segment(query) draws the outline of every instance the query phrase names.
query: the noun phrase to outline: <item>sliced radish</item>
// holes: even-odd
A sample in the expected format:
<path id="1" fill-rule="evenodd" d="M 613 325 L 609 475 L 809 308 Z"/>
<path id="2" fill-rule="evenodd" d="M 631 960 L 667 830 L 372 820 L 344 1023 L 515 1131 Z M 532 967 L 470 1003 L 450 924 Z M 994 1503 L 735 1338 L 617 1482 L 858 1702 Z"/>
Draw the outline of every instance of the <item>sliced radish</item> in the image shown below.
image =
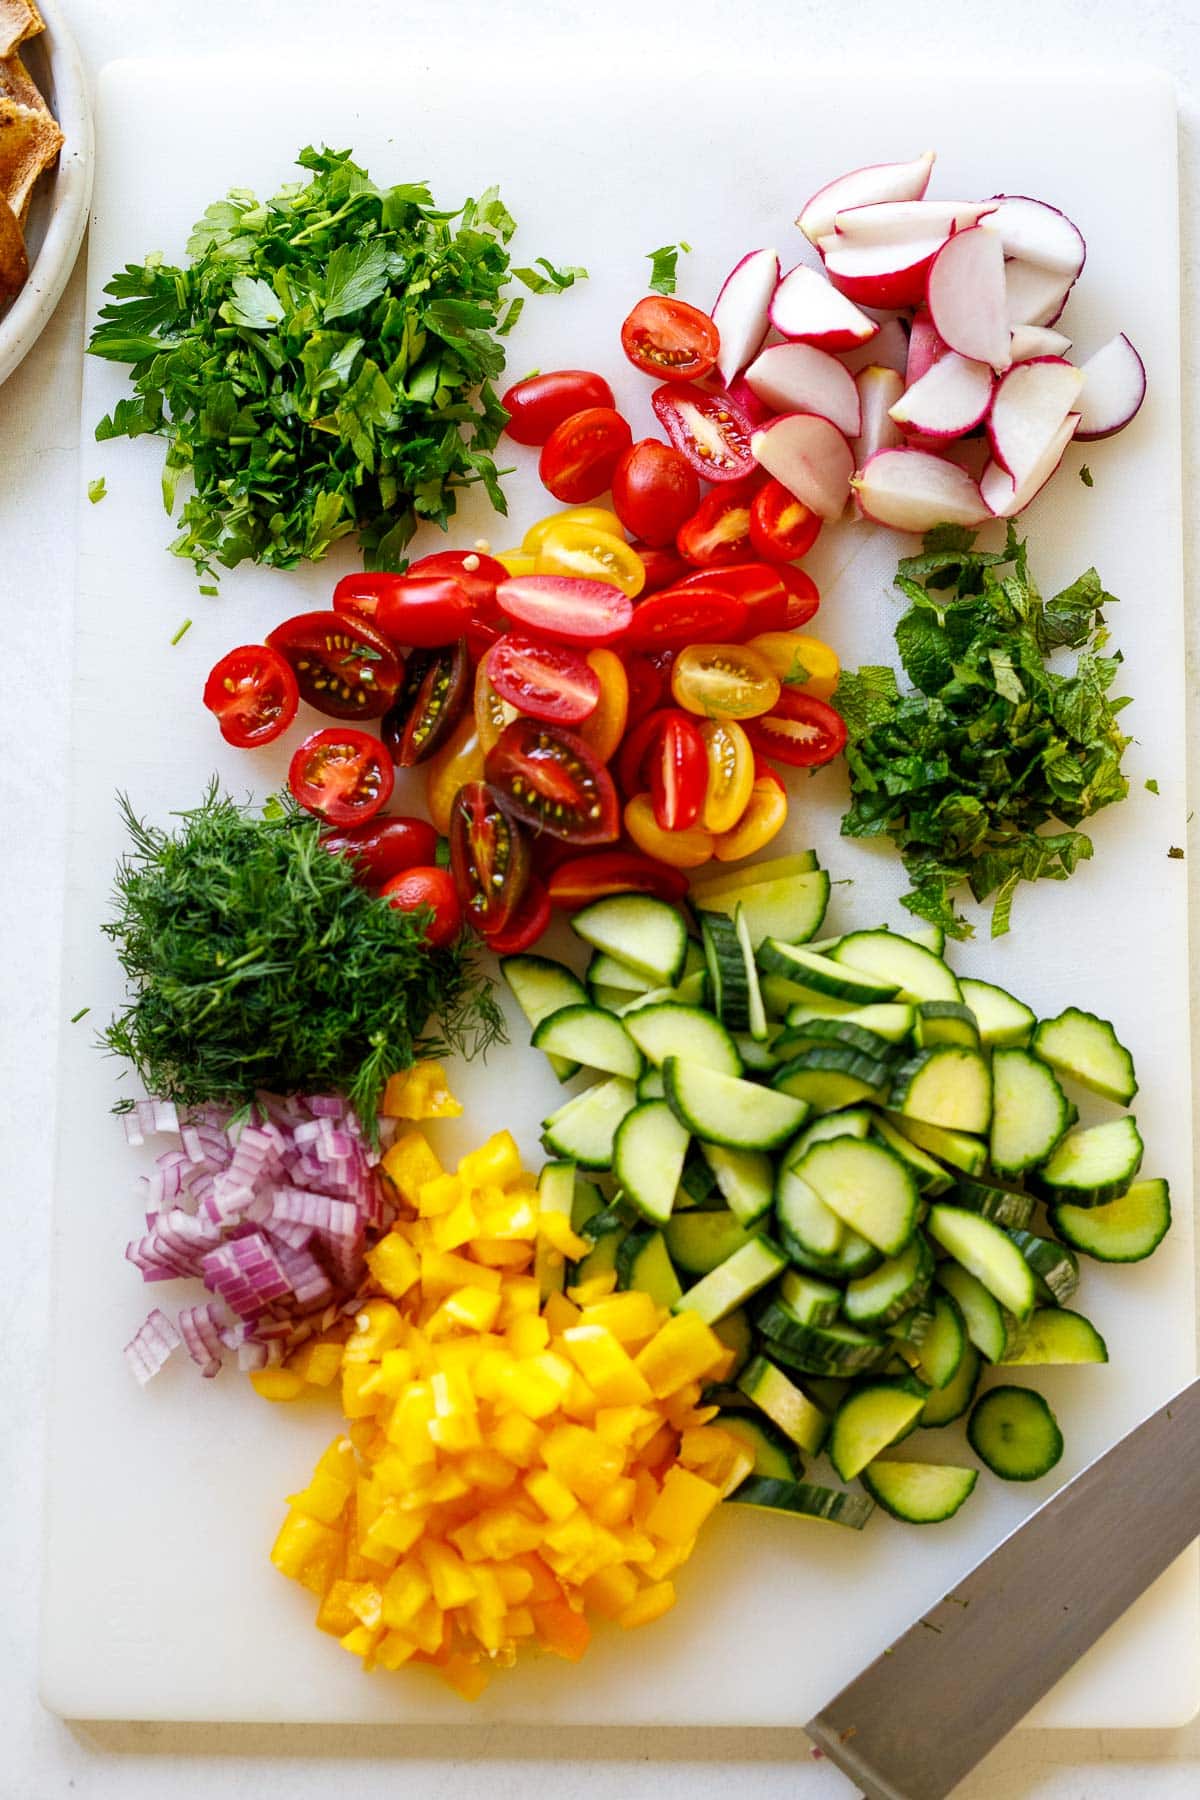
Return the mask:
<path id="1" fill-rule="evenodd" d="M 983 362 L 999 371 L 1009 368 L 1011 333 L 1006 314 L 1005 268 L 1000 239 L 976 225 L 953 235 L 937 252 L 928 274 L 928 306 L 935 327 L 948 346 L 964 357 Z"/>
<path id="2" fill-rule="evenodd" d="M 866 342 L 877 334 L 879 326 L 833 288 L 819 272 L 805 265 L 798 265 L 785 276 L 776 289 L 769 308 L 770 321 L 784 338 L 806 342 L 829 351 L 849 348 Z"/>
<path id="3" fill-rule="evenodd" d="M 1114 337 L 1083 364 L 1080 371 L 1083 379 L 1079 407 L 1081 417 L 1076 435 L 1079 439 L 1089 441 L 1113 435 L 1129 423 L 1141 407 L 1146 391 L 1146 373 L 1141 357 L 1124 333 Z"/>
<path id="4" fill-rule="evenodd" d="M 720 344 L 717 366 L 726 387 L 759 350 L 769 330 L 768 307 L 779 281 L 780 265 L 775 249 L 758 249 L 745 255 L 726 278 L 710 315 L 718 331 Z"/>
<path id="5" fill-rule="evenodd" d="M 820 189 L 805 204 L 795 223 L 814 245 L 818 238 L 833 231 L 837 213 L 841 210 L 878 202 L 919 200 L 926 192 L 935 159 L 935 152 L 929 150 L 910 162 L 872 165 L 843 174 Z"/>
<path id="6" fill-rule="evenodd" d="M 1074 279 L 1015 258 L 1005 264 L 1006 313 L 1010 326 L 1015 328 L 1020 325 L 1041 326 L 1053 325 L 1062 313 Z"/>
<path id="7" fill-rule="evenodd" d="M 988 421 L 988 437 L 995 462 L 1019 488 L 1037 464 L 1080 394 L 1084 382 L 1083 372 L 1061 358 L 1038 358 L 1013 366 L 998 384 Z"/>
<path id="8" fill-rule="evenodd" d="M 842 364 L 828 352 L 807 344 L 797 342 L 771 346 L 762 351 L 746 371 L 745 379 L 752 392 L 776 413 L 804 412 L 818 414 L 830 420 L 848 439 L 857 436 L 861 425 L 859 399 L 854 379 Z"/>
<path id="9" fill-rule="evenodd" d="M 867 343 L 840 354 L 839 359 L 847 370 L 856 376 L 862 369 L 871 366 L 893 369 L 903 374 L 906 368 L 908 353 L 908 333 L 899 319 L 894 317 L 882 320 L 878 333 Z"/>
<path id="10" fill-rule="evenodd" d="M 729 385 L 728 391 L 731 399 L 745 416 L 753 429 L 773 417 L 773 409 L 762 402 L 749 386 L 744 373 L 737 376 Z"/>
<path id="11" fill-rule="evenodd" d="M 1037 461 L 1020 484 L 1015 482 L 996 461 L 988 464 L 980 481 L 980 491 L 990 513 L 995 517 L 1010 518 L 1023 511 L 1052 477 L 1061 462 L 1067 446 L 1075 434 L 1081 416 L 1073 411 L 1062 422 L 1044 447 Z"/>
<path id="12" fill-rule="evenodd" d="M 840 518 L 848 498 L 850 478 L 854 471 L 854 459 L 845 436 L 827 419 L 817 415 L 796 413 L 777 419 L 754 433 L 750 444 L 756 461 L 823 520 L 832 521 Z"/>
<path id="13" fill-rule="evenodd" d="M 1006 257 L 1018 259 L 1058 275 L 1076 279 L 1083 267 L 1086 256 L 1085 240 L 1073 222 L 1060 210 L 1042 201 L 1023 196 L 995 196 L 988 204 L 989 210 L 982 226 L 1000 239 Z"/>
<path id="14" fill-rule="evenodd" d="M 942 357 L 949 353 L 949 348 L 936 330 L 927 307 L 922 307 L 914 316 L 910 330 L 907 360 L 904 369 L 906 386 L 912 386 Z"/>
<path id="15" fill-rule="evenodd" d="M 900 398 L 904 390 L 903 376 L 897 371 L 884 366 L 870 365 L 859 371 L 856 381 L 861 413 L 861 429 L 852 446 L 857 468 L 862 469 L 879 450 L 901 446 L 904 435 L 890 415 L 890 409 Z"/>
<path id="16" fill-rule="evenodd" d="M 959 467 L 927 452 L 910 448 L 883 449 L 871 457 L 851 483 L 864 515 L 880 524 L 911 532 L 925 532 L 941 522 L 974 527 L 990 516 L 977 483 Z"/>
<path id="17" fill-rule="evenodd" d="M 988 209 L 989 203 L 969 201 L 922 201 L 880 202 L 857 206 L 840 211 L 836 216 L 834 234 L 851 241 L 888 242 L 892 243 L 921 241 L 936 237 L 945 238 L 955 231 L 975 224 Z"/>
<path id="18" fill-rule="evenodd" d="M 932 438 L 957 438 L 978 425 L 986 415 L 992 399 L 994 377 L 988 364 L 964 358 L 952 350 L 937 361 L 890 409 L 893 421 L 907 430 Z"/>
<path id="19" fill-rule="evenodd" d="M 1046 327 L 1030 325 L 1019 325 L 1013 328 L 1011 346 L 1012 361 L 1016 363 L 1046 356 L 1063 356 L 1071 347 L 1072 340 L 1061 333 Z"/>
<path id="20" fill-rule="evenodd" d="M 832 235 L 821 238 L 818 244 L 830 282 L 846 297 L 864 306 L 889 310 L 918 306 L 924 299 L 930 265 L 947 238 L 943 233 L 923 238 L 877 242 Z"/>

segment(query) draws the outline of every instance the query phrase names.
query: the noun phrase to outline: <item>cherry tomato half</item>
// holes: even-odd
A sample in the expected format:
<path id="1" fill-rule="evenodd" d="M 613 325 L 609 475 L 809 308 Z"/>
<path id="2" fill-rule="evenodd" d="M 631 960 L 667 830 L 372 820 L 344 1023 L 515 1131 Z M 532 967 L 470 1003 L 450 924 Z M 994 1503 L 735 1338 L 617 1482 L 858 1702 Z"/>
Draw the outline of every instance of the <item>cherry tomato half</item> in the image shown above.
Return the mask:
<path id="1" fill-rule="evenodd" d="M 710 859 L 713 853 L 714 841 L 712 834 L 697 824 L 685 830 L 664 831 L 656 823 L 650 794 L 635 795 L 626 805 L 623 816 L 626 833 L 646 855 L 675 869 L 687 869 L 699 867 Z"/>
<path id="2" fill-rule="evenodd" d="M 630 597 L 608 582 L 553 575 L 512 576 L 496 590 L 500 606 L 508 616 L 539 637 L 570 644 L 603 645 L 625 636 L 634 613 Z"/>
<path id="3" fill-rule="evenodd" d="M 565 910 L 574 910 L 597 899 L 624 892 L 641 892 L 678 904 L 686 898 L 688 884 L 686 877 L 647 856 L 619 848 L 571 858 L 558 866 L 550 876 L 549 895 L 553 904 Z"/>
<path id="4" fill-rule="evenodd" d="M 487 654 L 486 679 L 499 697 L 530 717 L 571 725 L 580 723 L 594 712 L 600 696 L 600 679 L 581 652 L 559 644 L 544 644 L 512 633 L 501 637 Z"/>
<path id="5" fill-rule="evenodd" d="M 543 446 L 539 462 L 539 475 L 545 487 L 561 502 L 572 504 L 590 501 L 609 488 L 617 462 L 632 440 L 632 432 L 624 418 L 610 406 L 594 406 L 574 413 L 557 425 Z"/>
<path id="6" fill-rule="evenodd" d="M 679 555 L 673 546 L 653 546 L 643 541 L 635 541 L 631 547 L 635 550 L 643 564 L 645 579 L 642 593 L 643 597 L 675 584 L 691 572 L 690 565 Z"/>
<path id="7" fill-rule="evenodd" d="M 664 546 L 673 544 L 678 529 L 699 504 L 699 476 L 678 450 L 655 439 L 643 439 L 626 450 L 616 465 L 612 478 L 613 506 L 625 529 L 650 545 Z"/>
<path id="8" fill-rule="evenodd" d="M 740 820 L 750 800 L 754 783 L 754 755 L 750 741 L 741 725 L 731 720 L 706 720 L 699 727 L 706 751 L 708 774 L 701 821 L 705 830 L 716 836 L 731 830 Z"/>
<path id="9" fill-rule="evenodd" d="M 822 519 L 773 477 L 764 484 L 754 496 L 750 511 L 749 532 L 754 551 L 760 557 L 785 563 L 801 558 L 814 544 L 820 532 Z"/>
<path id="10" fill-rule="evenodd" d="M 495 557 L 479 551 L 443 550 L 421 558 L 411 564 L 407 571 L 408 578 L 449 575 L 467 592 L 475 617 L 486 620 L 493 618 L 496 612 L 495 590 L 499 583 L 507 578 L 508 571 Z"/>
<path id="11" fill-rule="evenodd" d="M 617 751 L 627 728 L 630 698 L 629 681 L 622 661 L 610 650 L 600 648 L 587 652 L 586 661 L 599 683 L 599 697 L 595 709 L 579 726 L 580 735 L 599 761 L 607 764 Z"/>
<path id="12" fill-rule="evenodd" d="M 579 736 L 565 729 L 522 719 L 508 725 L 485 757 L 485 776 L 509 812 L 532 826 L 564 841 L 581 845 L 611 842 L 618 836 L 618 808 L 616 791 L 609 773 Z"/>
<path id="13" fill-rule="evenodd" d="M 366 887 L 375 887 L 412 867 L 432 863 L 437 849 L 438 832 L 428 821 L 408 816 L 377 816 L 370 821 L 323 834 L 320 841 L 324 849 L 352 859 L 356 880 Z"/>
<path id="14" fill-rule="evenodd" d="M 368 718 L 383 715 L 391 704 L 403 678 L 405 665 L 389 641 L 364 620 L 330 611 L 319 611 L 293 616 L 267 635 L 267 643 L 285 658 L 296 677 L 301 697 L 321 713 L 337 718 Z"/>
<path id="15" fill-rule="evenodd" d="M 348 727 L 322 729 L 306 738 L 296 750 L 289 765 L 288 786 L 299 804 L 332 826 L 349 826 L 369 820 L 385 805 L 392 792 L 394 778 L 392 764 L 382 743 L 368 734 Z"/>
<path id="16" fill-rule="evenodd" d="M 745 622 L 746 610 L 743 600 L 714 586 L 678 586 L 651 596 L 638 604 L 622 646 L 639 650 L 650 649 L 679 648 L 695 642 L 725 641 L 740 637 Z"/>
<path id="17" fill-rule="evenodd" d="M 486 782 L 474 781 L 461 787 L 451 807 L 450 854 L 454 883 L 468 922 L 478 931 L 498 930 L 507 924 L 522 897 L 530 872 L 529 844 L 523 828 L 501 806 L 497 797 Z"/>
<path id="18" fill-rule="evenodd" d="M 654 295 L 638 301 L 621 326 L 621 346 L 632 364 L 646 374 L 681 381 L 699 380 L 715 367 L 720 346 L 719 334 L 711 318 L 686 302 L 674 298 Z"/>
<path id="19" fill-rule="evenodd" d="M 376 626 L 393 644 L 422 649 L 445 647 L 464 637 L 472 621 L 472 606 L 467 591 L 454 576 L 444 575 L 390 576 L 391 586 L 380 590 L 374 620 Z"/>
<path id="20" fill-rule="evenodd" d="M 667 706 L 649 711 L 629 730 L 621 746 L 617 764 L 617 775 L 620 787 L 627 799 L 648 788 L 647 756 L 656 733 L 674 713 L 674 708 Z"/>
<path id="21" fill-rule="evenodd" d="M 511 415 L 504 431 L 513 441 L 529 446 L 543 446 L 556 426 L 583 409 L 614 407 L 614 397 L 608 383 L 601 376 L 589 371 L 568 369 L 540 373 L 513 384 L 501 397 L 501 404 Z"/>
<path id="22" fill-rule="evenodd" d="M 730 830 L 716 837 L 714 844 L 714 855 L 718 861 L 731 862 L 750 856 L 772 841 L 786 822 L 788 807 L 786 792 L 774 774 L 768 777 L 756 776 L 749 801 L 740 819 Z"/>
<path id="23" fill-rule="evenodd" d="M 750 447 L 751 427 L 743 411 L 726 392 L 712 393 L 677 383 L 668 383 L 657 389 L 651 397 L 652 408 L 672 442 L 702 478 L 714 483 L 740 480 L 752 474 L 756 466 Z"/>
<path id="24" fill-rule="evenodd" d="M 566 525 L 583 525 L 622 539 L 624 528 L 621 521 L 614 511 L 599 506 L 582 505 L 559 509 L 534 522 L 525 532 L 521 545 L 521 551 L 537 555 L 547 537 Z"/>
<path id="25" fill-rule="evenodd" d="M 758 485 L 757 478 L 752 475 L 743 482 L 729 482 L 711 490 L 678 531 L 676 541 L 679 552 L 689 563 L 707 568 L 749 562 L 754 554 L 750 539 L 751 503 Z"/>
<path id="26" fill-rule="evenodd" d="M 783 572 L 779 567 L 758 560 L 691 572 L 680 585 L 684 588 L 718 589 L 741 599 L 746 606 L 746 616 L 738 637 L 784 628 L 788 610 L 788 590 L 784 583 Z"/>
<path id="27" fill-rule="evenodd" d="M 710 718 L 744 719 L 768 712 L 777 704 L 781 683 L 766 659 L 744 644 L 691 644 L 676 656 L 671 675 L 671 692 L 678 705 L 691 713 Z"/>
<path id="28" fill-rule="evenodd" d="M 770 666 L 783 685 L 802 689 L 813 698 L 830 699 L 836 690 L 840 669 L 839 660 L 832 648 L 817 638 L 799 632 L 771 631 L 749 640 L 747 647 L 757 652 Z"/>
<path id="29" fill-rule="evenodd" d="M 430 915 L 425 927 L 426 941 L 434 948 L 445 948 L 458 936 L 462 928 L 461 907 L 450 870 L 435 866 L 412 868 L 394 877 L 386 883 L 380 893 L 394 910 L 407 912 L 428 911 Z"/>
<path id="30" fill-rule="evenodd" d="M 382 721 L 381 734 L 397 766 L 409 768 L 428 759 L 447 742 L 469 702 L 471 679 L 470 659 L 465 638 L 450 646 L 416 651 L 410 658 L 402 691 Z"/>
<path id="31" fill-rule="evenodd" d="M 497 956 L 508 956 L 524 952 L 540 939 L 551 921 L 551 903 L 545 884 L 536 876 L 530 875 L 521 901 L 508 922 L 503 928 L 485 933 L 484 940 L 488 948 Z"/>
<path id="32" fill-rule="evenodd" d="M 670 670 L 648 654 L 635 652 L 625 659 L 625 671 L 628 688 L 627 729 L 632 728 L 651 711 L 660 706 L 668 690 Z"/>
<path id="33" fill-rule="evenodd" d="M 704 739 L 696 723 L 683 712 L 670 711 L 658 724 L 642 760 L 649 771 L 649 788 L 656 825 L 666 831 L 686 830 L 698 821 L 703 807 L 708 777 L 708 761 Z"/>
<path id="34" fill-rule="evenodd" d="M 617 587 L 631 599 L 640 594 L 646 576 L 640 558 L 623 537 L 575 520 L 568 520 L 546 533 L 536 553 L 537 572 L 604 581 Z"/>
<path id="35" fill-rule="evenodd" d="M 776 565 L 776 571 L 787 592 L 787 610 L 784 624 L 787 629 L 795 629 L 807 623 L 816 613 L 820 605 L 820 593 L 811 577 L 804 571 L 787 564 Z"/>
<path id="36" fill-rule="evenodd" d="M 221 658 L 208 676 L 203 693 L 203 704 L 216 716 L 223 739 L 235 747 L 248 748 L 264 745 L 279 737 L 295 719 L 300 697 L 296 676 L 286 658 L 267 644 L 251 644 L 234 649 Z"/>
<path id="37" fill-rule="evenodd" d="M 823 700 L 810 696 L 800 689 L 784 687 L 779 702 L 772 712 L 747 723 L 754 746 L 765 755 L 790 766 L 809 767 L 822 765 L 832 760 L 844 746 L 847 738 L 846 727 L 839 714 Z"/>
<path id="38" fill-rule="evenodd" d="M 473 713 L 466 712 L 442 748 L 425 763 L 426 804 L 435 829 L 442 835 L 448 835 L 453 799 L 460 786 L 469 781 L 482 780 L 484 757 Z"/>

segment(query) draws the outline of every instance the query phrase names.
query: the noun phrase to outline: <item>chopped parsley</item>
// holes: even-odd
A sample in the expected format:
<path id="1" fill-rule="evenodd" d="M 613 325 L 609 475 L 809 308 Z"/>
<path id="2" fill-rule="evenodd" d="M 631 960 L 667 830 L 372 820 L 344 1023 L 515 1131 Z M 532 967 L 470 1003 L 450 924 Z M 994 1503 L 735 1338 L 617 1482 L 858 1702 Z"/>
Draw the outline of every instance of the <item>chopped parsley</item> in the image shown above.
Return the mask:
<path id="1" fill-rule="evenodd" d="M 1089 466 L 1085 464 L 1080 466 L 1079 473 L 1079 477 L 1082 483 L 1089 489 L 1094 486 L 1094 482 Z"/>
<path id="2" fill-rule="evenodd" d="M 1159 786 L 1156 779 L 1152 778 L 1147 778 L 1144 783 L 1145 790 L 1155 795 L 1159 795 Z"/>
<path id="3" fill-rule="evenodd" d="M 90 502 L 95 505 L 106 497 L 106 480 L 103 476 L 89 481 L 87 488 L 87 495 Z"/>
<path id="4" fill-rule="evenodd" d="M 673 295 L 676 289 L 678 255 L 682 253 L 690 253 L 691 245 L 682 240 L 677 244 L 665 245 L 647 254 L 647 260 L 651 260 L 652 270 L 649 285 L 652 291 L 665 295 Z"/>

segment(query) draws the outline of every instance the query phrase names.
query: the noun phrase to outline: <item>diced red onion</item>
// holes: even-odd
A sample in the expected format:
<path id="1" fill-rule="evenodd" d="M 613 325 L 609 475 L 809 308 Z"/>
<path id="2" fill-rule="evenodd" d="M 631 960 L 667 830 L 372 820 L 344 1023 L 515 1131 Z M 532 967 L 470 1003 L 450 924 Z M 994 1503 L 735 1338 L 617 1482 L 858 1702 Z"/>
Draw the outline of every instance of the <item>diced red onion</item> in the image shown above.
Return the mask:
<path id="1" fill-rule="evenodd" d="M 125 1348 L 124 1354 L 137 1380 L 143 1387 L 156 1374 L 183 1340 L 173 1324 L 162 1311 L 155 1308 Z"/>

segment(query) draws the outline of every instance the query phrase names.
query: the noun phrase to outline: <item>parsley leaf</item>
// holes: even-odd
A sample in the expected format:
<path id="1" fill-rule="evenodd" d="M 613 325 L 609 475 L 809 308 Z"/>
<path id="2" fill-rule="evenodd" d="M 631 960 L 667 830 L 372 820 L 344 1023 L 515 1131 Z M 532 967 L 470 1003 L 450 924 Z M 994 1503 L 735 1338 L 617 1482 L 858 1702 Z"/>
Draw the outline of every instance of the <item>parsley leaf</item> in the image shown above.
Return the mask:
<path id="1" fill-rule="evenodd" d="M 665 245 L 647 254 L 647 260 L 651 260 L 652 270 L 649 286 L 651 290 L 664 295 L 673 295 L 676 289 L 678 254 L 690 252 L 691 246 L 682 241 L 678 244 Z"/>
<path id="2" fill-rule="evenodd" d="M 106 497 L 107 490 L 105 477 L 94 478 L 89 482 L 87 488 L 87 495 L 90 502 L 95 505 Z"/>
<path id="3" fill-rule="evenodd" d="M 1081 481 L 1086 487 L 1091 488 L 1094 486 L 1094 480 L 1088 465 L 1085 464 L 1080 466 L 1079 473 L 1079 477 Z"/>

